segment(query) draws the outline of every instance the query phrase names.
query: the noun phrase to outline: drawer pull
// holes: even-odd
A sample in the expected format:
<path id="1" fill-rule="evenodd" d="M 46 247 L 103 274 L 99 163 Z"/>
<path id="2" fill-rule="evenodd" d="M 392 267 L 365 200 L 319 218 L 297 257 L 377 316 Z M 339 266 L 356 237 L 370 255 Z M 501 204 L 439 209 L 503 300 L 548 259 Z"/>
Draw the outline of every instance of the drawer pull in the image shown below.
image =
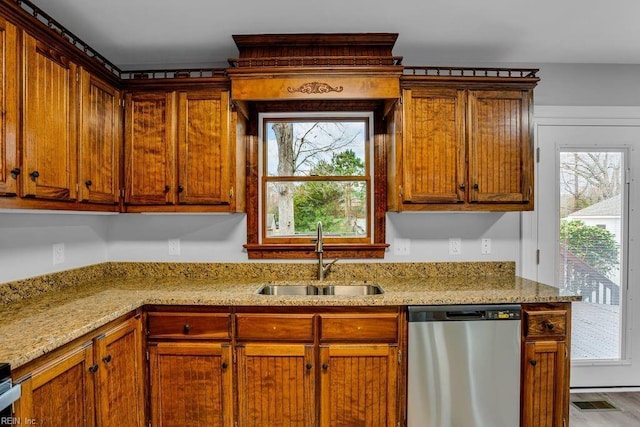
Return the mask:
<path id="1" fill-rule="evenodd" d="M 191 325 L 187 323 L 183 326 L 183 330 L 184 334 L 188 334 L 191 328 Z"/>
<path id="2" fill-rule="evenodd" d="M 554 329 L 555 327 L 555 326 L 552 322 L 548 321 L 546 321 L 543 323 L 546 328 L 550 331 Z"/>

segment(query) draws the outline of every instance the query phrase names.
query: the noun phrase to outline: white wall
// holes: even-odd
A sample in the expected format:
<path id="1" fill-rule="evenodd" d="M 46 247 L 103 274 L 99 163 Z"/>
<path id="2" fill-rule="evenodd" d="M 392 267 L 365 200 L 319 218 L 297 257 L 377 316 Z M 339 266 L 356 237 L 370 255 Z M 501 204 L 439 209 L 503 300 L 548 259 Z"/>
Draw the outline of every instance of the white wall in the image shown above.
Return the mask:
<path id="1" fill-rule="evenodd" d="M 0 283 L 98 263 L 106 261 L 108 256 L 107 239 L 108 220 L 114 216 L 79 214 L 49 213 L 9 213 L 1 212 L 0 217 Z M 53 247 L 54 243 L 65 243 L 65 262 L 53 266 Z"/>
<path id="2" fill-rule="evenodd" d="M 146 215 L 124 214 L 112 216 L 6 213 L 0 213 L 0 283 L 60 270 L 106 261 L 203 261 L 241 262 L 248 261 L 241 245 L 246 241 L 245 215 Z M 519 272 L 522 265 L 521 249 L 528 259 L 533 255 L 522 244 L 534 238 L 526 219 L 532 214 L 503 213 L 403 213 L 387 215 L 387 242 L 393 244 L 396 238 L 410 239 L 410 256 L 396 256 L 391 248 L 384 261 L 475 261 L 496 260 L 517 261 Z M 640 65 L 588 64 L 541 64 L 541 81 L 535 92 L 535 105 L 640 105 L 640 86 L 636 83 L 640 72 Z M 54 266 L 52 262 L 52 243 L 64 242 L 66 246 L 66 263 Z M 448 252 L 448 240 L 451 236 L 462 238 L 462 255 L 450 256 Z M 167 239 L 181 239 L 181 256 L 169 256 Z M 480 240 L 484 237 L 492 238 L 492 255 L 480 254 Z M 522 64 L 500 64 L 504 66 L 522 66 Z M 428 59 L 412 63 L 431 63 Z"/>

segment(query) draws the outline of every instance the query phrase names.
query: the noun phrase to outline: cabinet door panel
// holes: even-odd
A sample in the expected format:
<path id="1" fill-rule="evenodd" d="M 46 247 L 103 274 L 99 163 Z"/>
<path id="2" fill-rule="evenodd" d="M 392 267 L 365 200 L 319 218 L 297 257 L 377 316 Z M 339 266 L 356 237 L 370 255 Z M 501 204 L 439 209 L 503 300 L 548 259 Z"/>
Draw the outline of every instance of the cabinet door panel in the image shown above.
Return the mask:
<path id="1" fill-rule="evenodd" d="M 0 121 L 0 195 L 17 195 L 17 174 L 12 174 L 12 170 L 19 167 L 17 143 L 18 127 L 18 59 L 17 30 L 15 26 L 0 18 L 0 59 L 1 63 L 0 70 L 0 108 L 3 113 L 4 119 Z"/>
<path id="2" fill-rule="evenodd" d="M 175 97 L 174 93 L 154 93 L 150 94 L 127 94 L 126 99 L 125 166 L 125 175 L 126 187 L 125 202 L 129 204 L 151 205 L 158 204 L 173 204 L 175 200 L 174 176 L 175 162 L 175 120 L 174 115 Z"/>
<path id="3" fill-rule="evenodd" d="M 202 426 L 212 427 L 233 425 L 233 391 L 231 361 L 231 345 L 214 343 L 186 343 L 159 343 L 150 347 L 150 370 L 152 426 Z"/>
<path id="4" fill-rule="evenodd" d="M 22 395 L 16 404 L 16 417 L 26 423 L 28 419 L 34 420 L 34 424 L 57 427 L 72 426 L 82 426 L 89 427 L 95 424 L 93 405 L 94 382 L 93 373 L 89 372 L 93 359 L 93 348 L 89 345 L 74 351 L 46 365 L 32 373 L 31 377 L 22 383 Z"/>
<path id="5" fill-rule="evenodd" d="M 314 365 L 313 346 L 300 344 L 283 345 L 275 344 L 249 344 L 238 347 L 238 369 L 239 419 L 241 426 L 314 426 L 316 406 L 314 402 L 315 376 L 316 369 Z"/>
<path id="6" fill-rule="evenodd" d="M 566 343 L 562 341 L 540 341 L 536 342 L 525 342 L 524 363 L 524 374 L 522 420 L 523 427 L 563 427 L 564 408 L 568 405 L 565 398 L 565 379 Z"/>
<path id="7" fill-rule="evenodd" d="M 380 344 L 360 345 L 337 345 L 321 346 L 320 355 L 322 368 L 321 375 L 321 425 L 326 427 L 343 426 L 390 426 L 397 424 L 397 404 L 396 393 L 398 369 L 396 346 Z"/>
<path id="8" fill-rule="evenodd" d="M 140 427 L 144 426 L 143 364 L 140 319 L 133 318 L 96 339 L 96 349 L 98 369 L 97 396 L 97 412 L 100 425 L 109 426 L 123 426 Z"/>
<path id="9" fill-rule="evenodd" d="M 465 114 L 465 95 L 463 90 L 449 89 L 416 89 L 403 91 L 404 115 L 404 132 L 402 156 L 403 166 L 403 203 L 456 203 L 464 201 L 465 191 L 461 185 L 466 183 L 465 168 L 465 142 L 464 138 Z"/>
<path id="10" fill-rule="evenodd" d="M 119 91 L 91 75 L 83 69 L 81 75 L 81 102 L 79 157 L 79 197 L 81 201 L 113 204 L 118 202 L 119 196 L 119 174 L 121 139 L 121 132 L 120 95 Z"/>
<path id="11" fill-rule="evenodd" d="M 230 204 L 230 177 L 232 164 L 229 129 L 230 121 L 229 96 L 227 91 L 199 91 L 197 92 L 181 92 L 179 97 L 178 132 L 179 162 L 179 203 L 186 204 Z"/>
<path id="12" fill-rule="evenodd" d="M 24 145 L 24 170 L 21 175 L 23 196 L 53 199 L 67 200 L 76 198 L 76 154 L 77 142 L 76 121 L 77 111 L 76 65 L 50 47 L 25 34 L 24 39 L 24 63 L 25 74 L 23 119 Z"/>
<path id="13" fill-rule="evenodd" d="M 529 108 L 531 101 L 531 92 L 515 90 L 507 91 L 485 91 L 477 90 L 469 92 L 470 127 L 469 132 L 470 148 L 469 159 L 470 201 L 481 203 L 524 203 L 529 201 L 532 194 L 532 166 L 533 152 L 529 122 Z"/>

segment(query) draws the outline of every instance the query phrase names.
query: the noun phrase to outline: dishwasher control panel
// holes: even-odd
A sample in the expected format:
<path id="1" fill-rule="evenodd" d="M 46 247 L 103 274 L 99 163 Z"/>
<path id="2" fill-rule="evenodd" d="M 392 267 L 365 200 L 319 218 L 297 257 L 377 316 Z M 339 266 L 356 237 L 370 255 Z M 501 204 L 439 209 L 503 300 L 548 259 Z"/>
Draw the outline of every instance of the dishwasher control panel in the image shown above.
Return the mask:
<path id="1" fill-rule="evenodd" d="M 486 310 L 486 320 L 519 320 L 521 316 L 520 310 L 512 310 L 507 309 L 503 310 Z"/>

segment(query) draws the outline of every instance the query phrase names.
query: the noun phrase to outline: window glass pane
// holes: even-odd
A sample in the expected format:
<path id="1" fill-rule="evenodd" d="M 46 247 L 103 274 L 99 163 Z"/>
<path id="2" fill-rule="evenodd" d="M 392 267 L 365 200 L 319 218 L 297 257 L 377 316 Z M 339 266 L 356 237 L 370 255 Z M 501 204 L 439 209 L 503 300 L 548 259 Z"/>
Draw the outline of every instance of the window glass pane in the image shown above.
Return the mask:
<path id="1" fill-rule="evenodd" d="M 365 149 L 366 127 L 366 121 L 289 121 L 279 120 L 277 121 L 265 121 L 265 134 L 267 138 L 266 164 L 267 176 L 364 176 L 366 165 Z"/>
<path id="2" fill-rule="evenodd" d="M 275 182 L 271 181 L 266 184 L 266 203 L 265 228 L 267 237 L 294 237 L 315 236 L 317 223 L 322 222 L 325 237 L 364 237 L 368 236 L 367 225 L 367 183 L 363 181 L 315 181 Z"/>
<path id="3" fill-rule="evenodd" d="M 624 290 L 621 283 L 623 236 L 623 184 L 623 153 L 606 151 L 570 151 L 560 153 L 560 202 L 559 277 L 563 287 L 582 296 L 584 301 L 572 304 L 573 319 L 572 338 L 572 360 L 621 359 L 620 335 L 622 314 L 620 308 Z"/>

